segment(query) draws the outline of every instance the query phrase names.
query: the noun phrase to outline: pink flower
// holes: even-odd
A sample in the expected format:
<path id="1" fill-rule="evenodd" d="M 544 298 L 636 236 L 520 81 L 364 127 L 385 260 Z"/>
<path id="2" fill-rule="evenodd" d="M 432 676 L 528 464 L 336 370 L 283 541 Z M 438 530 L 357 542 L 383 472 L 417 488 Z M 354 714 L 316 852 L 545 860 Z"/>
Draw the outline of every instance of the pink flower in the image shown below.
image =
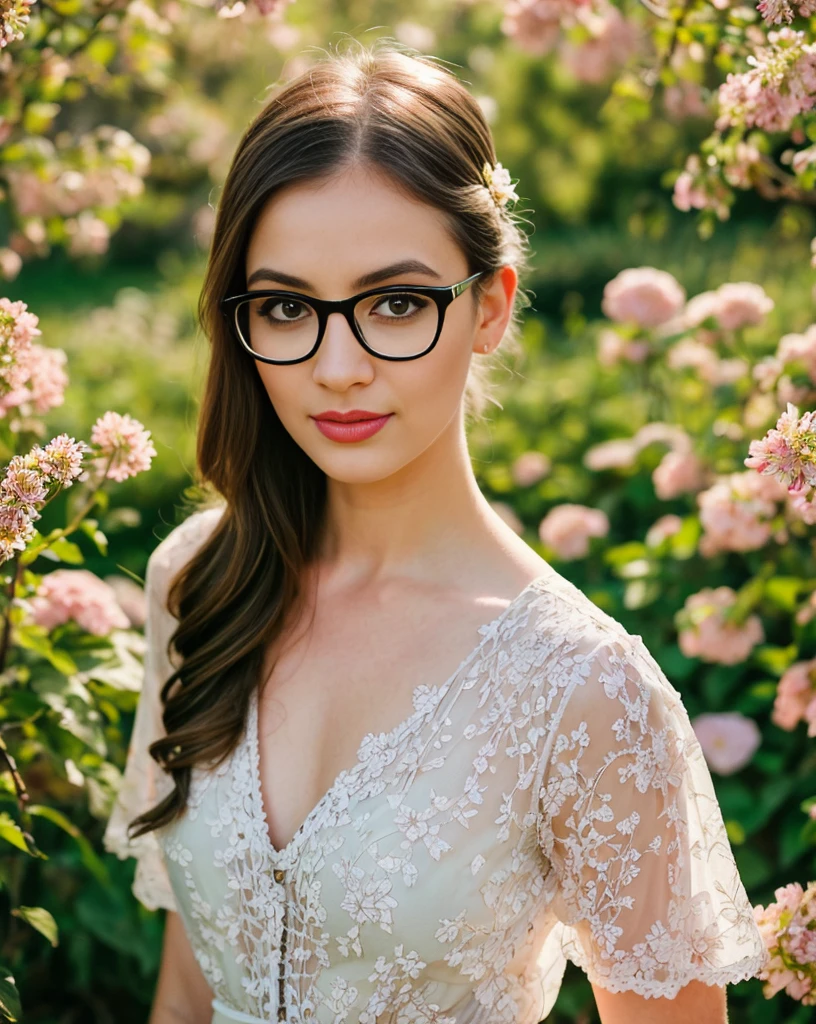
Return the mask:
<path id="1" fill-rule="evenodd" d="M 655 327 L 675 316 L 685 301 L 685 291 L 671 274 L 651 267 L 641 267 L 624 269 L 605 286 L 602 307 L 604 314 L 613 320 L 620 322 L 633 322 L 643 328 Z"/>
<path id="2" fill-rule="evenodd" d="M 69 239 L 69 252 L 74 256 L 104 254 L 108 250 L 110 238 L 110 229 L 107 223 L 95 215 L 91 210 L 84 209 L 76 217 L 65 220 L 65 229 Z"/>
<path id="3" fill-rule="evenodd" d="M 21 509 L 29 518 L 39 518 L 39 510 L 47 499 L 49 487 L 41 472 L 36 468 L 30 468 L 26 456 L 13 456 L 7 468 L 5 476 L 0 485 L 0 501 Z"/>
<path id="4" fill-rule="evenodd" d="M 662 541 L 675 534 L 682 528 L 683 520 L 678 516 L 674 514 L 667 514 L 655 521 L 649 529 L 646 535 L 645 541 L 648 546 L 655 547 L 659 545 Z"/>
<path id="5" fill-rule="evenodd" d="M 773 476 L 792 491 L 808 491 L 816 482 L 816 413 L 808 412 L 799 417 L 798 409 L 789 402 L 785 412 L 781 414 L 774 429 L 770 430 L 762 440 L 752 440 L 749 445 L 749 456 L 744 460 L 744 464 L 760 473 Z"/>
<path id="6" fill-rule="evenodd" d="M 53 439 L 42 449 L 37 449 L 40 459 L 40 466 L 42 471 L 65 487 L 71 486 L 73 481 L 81 474 L 84 455 L 91 449 L 83 442 L 78 442 L 64 432 Z"/>
<path id="7" fill-rule="evenodd" d="M 664 89 L 663 101 L 666 112 L 675 120 L 681 120 L 691 117 L 709 117 L 709 110 L 703 98 L 700 86 L 697 83 L 681 80 Z"/>
<path id="8" fill-rule="evenodd" d="M 774 479 L 769 484 L 749 472 L 724 474 L 711 486 L 697 495 L 700 519 L 704 532 L 699 545 L 700 553 L 705 557 L 712 557 L 720 551 L 743 551 L 758 550 L 770 540 L 772 528 L 771 521 L 777 514 L 777 503 L 785 498 L 787 492 Z"/>
<path id="9" fill-rule="evenodd" d="M 651 344 L 647 341 L 637 341 L 624 338 L 614 330 L 607 328 L 599 333 L 597 345 L 597 357 L 600 364 L 604 366 L 612 366 L 623 360 L 632 363 L 642 363 L 648 355 L 651 349 Z"/>
<path id="10" fill-rule="evenodd" d="M 502 32 L 513 40 L 518 47 L 529 53 L 540 56 L 550 52 L 559 38 L 562 24 L 573 17 L 576 10 L 584 0 L 507 0 L 501 25 Z"/>
<path id="11" fill-rule="evenodd" d="M 551 470 L 551 461 L 548 456 L 538 451 L 532 450 L 523 453 L 517 457 L 512 466 L 512 476 L 516 485 L 520 487 L 529 487 L 543 479 Z"/>
<path id="12" fill-rule="evenodd" d="M 735 330 L 746 326 L 759 324 L 774 307 L 774 302 L 759 285 L 748 282 L 726 283 L 716 291 L 716 316 L 721 326 L 727 330 Z"/>
<path id="13" fill-rule="evenodd" d="M 5 562 L 13 557 L 15 551 L 22 551 L 35 534 L 35 529 L 30 518 L 22 508 L 0 502 L 0 562 Z"/>
<path id="14" fill-rule="evenodd" d="M 583 459 L 584 465 L 592 471 L 598 471 L 615 468 L 623 468 L 631 466 L 637 458 L 638 448 L 631 438 L 611 439 L 594 445 L 585 452 Z"/>
<path id="15" fill-rule="evenodd" d="M 0 50 L 12 42 L 22 40 L 24 36 L 24 31 L 30 20 L 30 10 L 33 0 L 3 0 L 0 10 Z"/>
<path id="16" fill-rule="evenodd" d="M 725 620 L 724 614 L 736 603 L 736 592 L 726 585 L 715 588 L 705 588 L 686 599 L 681 619 L 689 621 L 690 625 L 681 628 L 678 637 L 679 647 L 685 656 L 691 658 L 696 657 L 708 662 L 723 664 L 738 664 L 746 659 L 756 645 L 764 641 L 764 631 L 761 620 L 755 615 L 750 615 L 741 626 Z"/>
<path id="17" fill-rule="evenodd" d="M 0 276 L 6 280 L 12 280 L 16 278 L 22 268 L 22 260 L 19 254 L 9 247 L 2 247 L 0 250 Z"/>
<path id="18" fill-rule="evenodd" d="M 813 676 L 816 669 L 816 659 L 795 662 L 785 671 L 779 681 L 771 718 L 778 727 L 791 731 L 803 720 L 809 720 L 808 734 L 812 736 L 816 734 L 816 722 L 813 715 L 808 716 L 816 691 Z"/>
<path id="19" fill-rule="evenodd" d="M 566 39 L 560 48 L 561 59 L 575 77 L 581 82 L 600 83 L 605 81 L 626 62 L 636 48 L 638 37 L 637 26 L 624 17 L 619 10 L 610 4 L 596 1 L 591 7 L 585 6 L 578 9 L 575 19 L 587 30 L 588 38 L 577 44 Z"/>
<path id="20" fill-rule="evenodd" d="M 796 362 L 802 363 L 812 382 L 816 385 L 816 323 L 809 326 L 803 334 L 794 333 L 783 335 L 778 344 L 775 357 L 768 357 L 755 367 L 755 376 L 764 376 L 759 367 L 764 365 L 768 382 L 776 383 L 772 376 L 773 371 L 781 372 L 785 364 Z M 766 381 L 760 379 L 760 387 Z M 763 390 L 768 390 L 767 385 Z"/>
<path id="21" fill-rule="evenodd" d="M 718 131 L 726 131 L 729 127 L 744 128 L 757 127 L 768 132 L 788 132 L 795 117 L 812 109 L 816 100 L 816 91 L 813 87 L 816 73 L 816 45 L 807 43 L 805 34 L 785 27 L 767 34 L 768 46 L 757 47 L 752 57 L 752 68 L 744 73 L 730 73 L 719 88 L 719 115 L 715 123 Z"/>
<path id="22" fill-rule="evenodd" d="M 30 350 L 33 338 L 42 333 L 37 327 L 38 317 L 27 311 L 27 305 L 22 301 L 12 302 L 7 298 L 0 298 L 0 395 L 22 385 L 29 374 L 24 364 Z"/>
<path id="23" fill-rule="evenodd" d="M 577 504 L 566 503 L 555 507 L 540 522 L 538 531 L 541 541 L 555 551 L 557 557 L 564 560 L 571 560 L 584 557 L 589 553 L 589 541 L 591 537 L 602 537 L 608 534 L 610 526 L 606 513 L 601 510 Z"/>
<path id="24" fill-rule="evenodd" d="M 98 457 L 104 461 L 112 458 L 111 464 L 105 476 L 120 482 L 150 468 L 152 458 L 157 454 L 150 439 L 150 431 L 146 430 L 141 423 L 129 415 L 108 411 L 96 421 L 92 429 L 91 439 L 93 444 L 99 447 Z"/>
<path id="25" fill-rule="evenodd" d="M 754 906 L 754 917 L 769 955 L 758 975 L 765 983 L 762 988 L 767 999 L 782 990 L 805 1005 L 816 1005 L 816 891 L 816 883 L 810 883 L 804 891 L 798 883 L 791 883 L 775 890 L 776 902 L 764 907 L 760 905 Z"/>
<path id="26" fill-rule="evenodd" d="M 652 478 L 657 496 L 660 500 L 670 500 L 684 493 L 698 491 L 704 484 L 703 466 L 697 456 L 692 452 L 679 452 L 669 451 L 664 456 L 660 463 L 653 472 Z"/>
<path id="27" fill-rule="evenodd" d="M 43 413 L 63 403 L 65 389 L 68 384 L 68 378 L 63 368 L 67 360 L 65 352 L 60 349 L 50 349 L 33 343 L 26 353 L 18 359 L 19 385 L 4 395 L 0 396 L 0 417 L 4 416 L 10 409 L 30 404 L 37 413 Z"/>
<path id="28" fill-rule="evenodd" d="M 761 733 L 755 721 L 737 712 L 704 713 L 697 716 L 691 723 L 699 741 L 709 767 L 721 775 L 729 775 L 738 771 L 750 762 L 761 741 Z"/>
<path id="29" fill-rule="evenodd" d="M 757 5 L 757 9 L 767 23 L 780 23 L 784 20 L 788 25 L 792 22 L 796 13 L 806 18 L 816 12 L 816 0 L 795 0 L 791 3 L 787 0 L 761 0 Z"/>
<path id="30" fill-rule="evenodd" d="M 129 628 L 130 621 L 118 603 L 113 589 L 87 569 L 58 569 L 45 576 L 36 594 L 31 600 L 32 620 L 50 630 L 71 620 L 88 632 L 101 636 L 109 634 L 112 630 Z"/>

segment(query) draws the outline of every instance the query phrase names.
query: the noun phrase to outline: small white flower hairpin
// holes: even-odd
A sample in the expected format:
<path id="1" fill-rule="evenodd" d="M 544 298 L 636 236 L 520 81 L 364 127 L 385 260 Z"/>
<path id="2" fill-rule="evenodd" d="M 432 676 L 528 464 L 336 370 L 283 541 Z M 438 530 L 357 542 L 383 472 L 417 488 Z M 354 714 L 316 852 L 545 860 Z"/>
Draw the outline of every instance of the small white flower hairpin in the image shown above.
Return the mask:
<path id="1" fill-rule="evenodd" d="M 485 161 L 482 171 L 482 177 L 496 204 L 500 207 L 505 207 L 509 200 L 519 200 L 511 180 L 508 170 L 499 162 L 492 166 Z"/>

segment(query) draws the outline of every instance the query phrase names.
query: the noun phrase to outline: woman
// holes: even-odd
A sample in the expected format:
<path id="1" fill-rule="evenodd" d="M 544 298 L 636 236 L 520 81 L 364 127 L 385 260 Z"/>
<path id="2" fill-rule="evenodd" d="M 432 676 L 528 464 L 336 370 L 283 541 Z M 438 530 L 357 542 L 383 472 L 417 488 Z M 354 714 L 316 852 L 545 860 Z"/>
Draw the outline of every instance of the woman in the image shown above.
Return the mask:
<path id="1" fill-rule="evenodd" d="M 551 568 L 501 520 L 476 486 L 466 444 L 466 418 L 482 401 L 479 360 L 514 338 L 526 239 L 507 206 L 512 195 L 479 106 L 455 77 L 428 58 L 379 43 L 327 57 L 276 94 L 244 134 L 223 187 L 199 311 L 212 348 L 198 437 L 198 472 L 222 499 L 176 527 L 149 560 L 146 672 L 123 786 L 104 839 L 109 850 L 139 858 L 133 892 L 148 907 L 169 910 L 152 1022 L 434 1022 L 438 1024 L 535 1024 L 551 1010 L 568 957 L 588 972 L 604 1022 L 725 1022 L 725 984 L 755 975 L 766 955 L 730 850 L 712 783 L 680 698 L 643 644 Z"/>

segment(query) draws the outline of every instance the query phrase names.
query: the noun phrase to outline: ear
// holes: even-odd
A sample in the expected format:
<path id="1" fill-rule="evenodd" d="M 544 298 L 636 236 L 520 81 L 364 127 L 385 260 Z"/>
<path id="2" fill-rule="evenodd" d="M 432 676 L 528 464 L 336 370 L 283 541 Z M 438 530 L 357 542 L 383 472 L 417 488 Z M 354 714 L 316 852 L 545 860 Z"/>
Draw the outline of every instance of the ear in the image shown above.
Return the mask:
<path id="1" fill-rule="evenodd" d="M 512 314 L 518 282 L 517 270 L 511 265 L 505 265 L 496 271 L 480 300 L 472 351 L 478 354 L 487 354 L 498 348 Z"/>

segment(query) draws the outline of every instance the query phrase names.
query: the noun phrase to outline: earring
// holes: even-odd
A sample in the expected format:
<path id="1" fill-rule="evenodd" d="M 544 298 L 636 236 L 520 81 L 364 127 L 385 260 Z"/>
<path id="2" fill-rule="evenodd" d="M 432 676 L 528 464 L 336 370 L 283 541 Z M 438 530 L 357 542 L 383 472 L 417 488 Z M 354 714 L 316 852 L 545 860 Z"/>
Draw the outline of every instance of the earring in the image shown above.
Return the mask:
<path id="1" fill-rule="evenodd" d="M 489 344 L 484 344 L 483 347 L 483 351 L 486 352 L 487 352 L 489 348 Z"/>

